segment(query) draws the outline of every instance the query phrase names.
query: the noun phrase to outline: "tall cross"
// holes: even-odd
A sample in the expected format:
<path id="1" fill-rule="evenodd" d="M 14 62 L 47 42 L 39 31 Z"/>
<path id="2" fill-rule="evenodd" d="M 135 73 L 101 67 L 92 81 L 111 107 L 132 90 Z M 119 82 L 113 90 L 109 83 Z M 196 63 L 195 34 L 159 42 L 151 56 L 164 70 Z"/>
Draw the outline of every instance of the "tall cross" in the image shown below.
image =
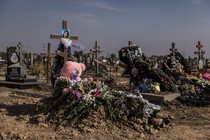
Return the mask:
<path id="1" fill-rule="evenodd" d="M 63 52 L 58 50 L 57 49 L 56 54 L 64 58 L 64 62 L 68 61 L 69 57 L 68 56 L 68 52 L 66 47 L 64 47 L 64 51 Z M 61 39 L 63 35 L 61 34 L 50 34 L 50 38 L 53 39 Z M 65 29 L 67 30 L 67 21 L 62 20 L 62 29 L 66 30 Z M 78 40 L 78 36 L 72 35 L 70 35 L 70 39 L 73 40 Z"/>
<path id="2" fill-rule="evenodd" d="M 100 51 L 100 46 L 99 46 L 97 41 L 95 41 L 95 45 L 93 49 L 90 49 L 91 52 L 93 52 L 96 58 L 95 57 L 96 61 L 96 73 L 98 76 L 99 66 L 99 65 L 97 61 L 98 61 L 98 57 L 99 55 L 102 51 L 101 49 Z"/>
<path id="3" fill-rule="evenodd" d="M 175 42 L 172 42 L 171 46 L 172 44 L 172 48 L 170 50 L 173 56 L 175 56 L 175 54 L 177 51 L 177 49 L 175 47 Z"/>
<path id="4" fill-rule="evenodd" d="M 201 48 L 203 48 L 203 44 L 202 46 L 200 41 L 198 41 L 198 45 L 196 45 L 196 48 L 198 48 L 198 51 L 195 51 L 194 54 L 198 54 L 198 60 L 203 59 L 203 55 L 205 54 L 205 50 L 204 52 Z"/>

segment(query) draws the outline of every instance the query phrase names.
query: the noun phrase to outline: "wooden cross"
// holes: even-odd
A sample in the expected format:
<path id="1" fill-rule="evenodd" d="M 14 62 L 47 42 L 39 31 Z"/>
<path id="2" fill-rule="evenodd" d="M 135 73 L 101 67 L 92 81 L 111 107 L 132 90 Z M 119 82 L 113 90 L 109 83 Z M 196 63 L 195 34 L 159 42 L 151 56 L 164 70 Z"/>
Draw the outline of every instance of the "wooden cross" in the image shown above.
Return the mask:
<path id="1" fill-rule="evenodd" d="M 50 34 L 50 38 L 53 39 L 59 39 L 63 36 L 60 34 Z M 62 29 L 67 29 L 67 21 L 62 20 Z M 78 36 L 72 35 L 70 35 L 70 39 L 73 40 L 78 40 Z"/>
<path id="2" fill-rule="evenodd" d="M 177 49 L 175 47 L 175 42 L 172 42 L 171 46 L 172 44 L 172 48 L 170 50 L 173 56 L 175 56 L 175 54 L 177 51 Z"/>
<path id="3" fill-rule="evenodd" d="M 198 51 L 195 51 L 194 54 L 198 54 L 198 60 L 203 59 L 203 55 L 205 54 L 205 50 L 204 52 L 201 48 L 203 48 L 203 44 L 202 46 L 200 41 L 198 41 L 198 45 L 196 45 L 196 48 L 198 48 Z"/>
<path id="4" fill-rule="evenodd" d="M 56 50 L 56 54 L 59 56 L 63 57 L 64 58 L 64 62 L 65 62 L 69 60 L 68 52 L 66 47 L 64 47 L 64 51 L 63 52 L 59 50 Z"/>
<path id="5" fill-rule="evenodd" d="M 66 47 L 64 47 L 64 51 L 63 52 L 58 50 L 56 50 L 56 54 L 64 58 L 64 62 L 68 61 L 69 57 L 68 56 L 68 52 Z M 50 34 L 50 38 L 53 39 L 61 39 L 62 37 L 62 35 L 60 34 Z M 67 21 L 62 20 L 62 29 L 67 29 Z M 73 40 L 78 40 L 78 36 L 72 35 L 70 35 L 70 39 Z"/>
<path id="6" fill-rule="evenodd" d="M 97 41 L 95 41 L 95 45 L 93 49 L 90 49 L 91 52 L 93 52 L 96 58 L 94 58 L 98 61 L 98 58 L 99 54 L 103 51 L 100 50 L 100 46 L 99 46 Z M 96 72 L 97 76 L 98 74 L 99 65 L 97 61 L 96 64 Z"/>

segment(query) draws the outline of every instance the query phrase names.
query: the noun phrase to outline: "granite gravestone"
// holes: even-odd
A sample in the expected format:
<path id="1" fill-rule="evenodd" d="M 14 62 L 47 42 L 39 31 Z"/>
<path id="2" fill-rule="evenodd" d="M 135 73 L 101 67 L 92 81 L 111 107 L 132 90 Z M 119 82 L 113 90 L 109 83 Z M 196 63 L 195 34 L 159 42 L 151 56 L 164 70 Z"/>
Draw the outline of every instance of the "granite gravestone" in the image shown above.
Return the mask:
<path id="1" fill-rule="evenodd" d="M 84 59 L 83 61 L 84 58 L 83 53 L 83 51 L 74 51 L 74 55 L 73 55 L 75 58 L 77 62 L 82 63 L 83 63 Z"/>
<path id="2" fill-rule="evenodd" d="M 6 80 L 9 81 L 15 78 L 16 79 L 24 77 L 26 77 L 26 67 L 24 63 L 23 62 L 22 43 L 21 45 L 20 41 L 17 46 L 18 47 L 11 47 L 7 48 L 7 69 Z"/>
<path id="3" fill-rule="evenodd" d="M 210 71 L 210 59 L 206 59 L 206 70 L 209 71 Z"/>
<path id="4" fill-rule="evenodd" d="M 93 54 L 92 53 L 88 53 L 84 55 L 84 61 L 86 68 L 86 70 L 92 70 L 93 68 Z"/>
<path id="5" fill-rule="evenodd" d="M 27 75 L 27 67 L 25 63 L 24 62 L 23 52 L 22 50 L 23 46 L 21 42 L 19 42 L 17 46 L 18 47 L 8 47 L 7 50 L 7 66 L 6 81 L 21 82 L 33 82 L 37 81 L 36 77 L 31 76 Z"/>

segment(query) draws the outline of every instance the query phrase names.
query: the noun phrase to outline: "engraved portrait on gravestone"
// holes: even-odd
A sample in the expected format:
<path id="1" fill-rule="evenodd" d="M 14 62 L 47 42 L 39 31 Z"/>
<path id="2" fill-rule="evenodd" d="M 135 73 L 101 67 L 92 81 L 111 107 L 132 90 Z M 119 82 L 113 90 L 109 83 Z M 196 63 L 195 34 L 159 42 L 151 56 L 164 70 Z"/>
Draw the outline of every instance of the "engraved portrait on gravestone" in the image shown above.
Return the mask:
<path id="1" fill-rule="evenodd" d="M 9 63 L 8 68 L 11 67 L 19 67 L 20 66 L 19 61 L 19 57 L 17 53 L 18 52 L 10 52 L 8 55 L 9 59 L 8 57 Z"/>
<path id="2" fill-rule="evenodd" d="M 10 59 L 12 63 L 17 63 L 19 59 L 18 58 L 17 53 L 13 52 L 11 58 Z"/>

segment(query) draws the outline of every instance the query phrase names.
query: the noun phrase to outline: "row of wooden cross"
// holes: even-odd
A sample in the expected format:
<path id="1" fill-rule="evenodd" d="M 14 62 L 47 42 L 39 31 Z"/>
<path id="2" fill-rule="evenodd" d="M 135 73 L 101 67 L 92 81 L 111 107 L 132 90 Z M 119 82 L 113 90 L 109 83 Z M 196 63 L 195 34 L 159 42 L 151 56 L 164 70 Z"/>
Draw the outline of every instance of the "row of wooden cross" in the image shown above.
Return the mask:
<path id="1" fill-rule="evenodd" d="M 94 48 L 90 50 L 96 57 L 95 59 L 96 65 L 96 74 L 98 74 L 99 69 L 98 71 L 99 66 L 98 66 L 99 64 L 97 62 L 99 54 L 102 52 L 99 45 L 98 46 L 98 42 L 96 40 Z M 202 50 L 203 46 L 200 41 L 198 41 L 198 45 L 195 46 L 198 48 L 198 51 L 196 51 L 193 53 L 198 55 L 198 60 L 203 59 L 203 55 L 205 54 L 205 51 Z M 69 59 L 68 52 L 66 47 L 64 47 L 64 51 L 57 51 L 57 55 L 62 57 L 64 58 L 64 62 L 68 61 Z M 62 38 L 62 34 L 50 34 L 50 38 L 53 39 L 60 39 Z M 175 47 L 175 43 L 172 43 L 172 48 L 169 50 L 173 53 L 174 53 L 178 50 Z M 63 19 L 62 24 L 62 29 L 67 30 L 67 21 L 64 21 Z M 78 36 L 74 35 L 70 35 L 70 39 L 73 40 L 78 40 Z M 50 45 L 48 42 L 48 59 L 49 61 L 51 56 L 50 51 Z"/>
<path id="2" fill-rule="evenodd" d="M 193 53 L 198 55 L 198 60 L 205 58 L 203 57 L 205 53 L 206 52 L 202 50 L 203 46 L 203 44 L 202 46 L 200 41 L 198 41 L 198 45 L 197 43 L 196 48 L 198 48 L 198 51 L 196 51 Z M 175 49 L 175 44 L 173 41 L 172 46 L 172 48 L 170 50 L 173 55 L 175 55 L 175 54 L 177 51 L 176 47 Z"/>

